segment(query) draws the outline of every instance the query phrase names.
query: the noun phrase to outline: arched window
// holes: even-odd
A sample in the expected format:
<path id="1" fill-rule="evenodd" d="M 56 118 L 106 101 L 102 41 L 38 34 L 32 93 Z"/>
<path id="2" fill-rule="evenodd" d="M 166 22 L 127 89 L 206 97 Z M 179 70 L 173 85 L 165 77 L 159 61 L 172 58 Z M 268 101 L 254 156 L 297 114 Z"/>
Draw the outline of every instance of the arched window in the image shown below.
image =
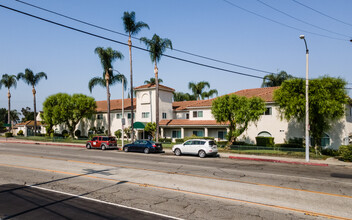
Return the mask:
<path id="1" fill-rule="evenodd" d="M 269 132 L 265 131 L 260 132 L 257 136 L 262 137 L 272 137 L 272 136 Z"/>

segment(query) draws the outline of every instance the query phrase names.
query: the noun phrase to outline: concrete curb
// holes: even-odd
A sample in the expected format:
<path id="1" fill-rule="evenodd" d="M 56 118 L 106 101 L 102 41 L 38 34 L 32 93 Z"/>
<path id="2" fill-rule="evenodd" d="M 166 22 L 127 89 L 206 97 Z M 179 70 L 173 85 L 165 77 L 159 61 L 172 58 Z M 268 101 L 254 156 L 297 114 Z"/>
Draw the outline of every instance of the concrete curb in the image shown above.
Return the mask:
<path id="1" fill-rule="evenodd" d="M 228 158 L 232 159 L 247 160 L 259 161 L 270 162 L 279 163 L 296 164 L 304 165 L 321 166 L 327 166 L 330 164 L 320 163 L 314 163 L 306 162 L 288 161 L 281 160 L 269 159 L 257 158 L 245 157 L 229 156 Z"/>

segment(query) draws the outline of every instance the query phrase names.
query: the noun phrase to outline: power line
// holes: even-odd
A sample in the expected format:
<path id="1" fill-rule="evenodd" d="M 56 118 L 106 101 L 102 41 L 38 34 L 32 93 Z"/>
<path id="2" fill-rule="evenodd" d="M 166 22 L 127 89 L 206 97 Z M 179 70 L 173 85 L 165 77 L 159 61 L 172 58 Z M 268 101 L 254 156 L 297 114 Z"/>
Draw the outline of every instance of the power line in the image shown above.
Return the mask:
<path id="1" fill-rule="evenodd" d="M 233 3 L 227 0 L 222 0 L 225 2 L 234 7 L 236 7 L 242 10 L 257 16 L 264 19 L 280 25 L 291 29 L 297 30 L 301 32 L 309 33 L 313 35 L 314 35 L 331 39 L 343 41 L 350 41 L 345 39 L 333 37 L 326 35 L 313 32 L 309 31 L 294 27 L 278 21 L 272 19 L 259 14 L 255 12 L 249 10 Z"/>
<path id="2" fill-rule="evenodd" d="M 23 4 L 42 10 L 62 17 L 81 23 L 90 26 L 106 31 L 117 34 L 127 37 L 129 37 L 129 35 L 116 31 L 100 26 L 78 19 L 59 13 L 54 11 L 37 6 L 20 0 L 14 0 L 16 1 Z M 269 74 L 273 73 L 273 72 L 245 66 L 228 62 L 200 55 L 182 50 L 173 48 L 173 52 L 174 51 L 182 53 L 196 57 L 224 64 L 234 66 L 241 68 L 264 73 L 269 73 Z M 131 36 L 131 38 L 138 40 L 140 40 L 140 38 L 135 37 Z"/>
<path id="3" fill-rule="evenodd" d="M 345 22 L 341 20 L 335 18 L 326 14 L 315 9 L 299 2 L 295 0 L 291 0 L 294 2 L 313 11 L 324 16 L 336 21 L 337 21 L 346 25 L 352 26 L 352 24 Z"/>
<path id="4" fill-rule="evenodd" d="M 346 37 L 351 38 L 351 36 L 343 34 L 326 29 L 316 25 L 310 23 L 295 17 L 274 7 L 260 0 L 256 0 L 260 3 L 272 9 L 289 17 L 293 19 L 303 23 L 319 29 L 334 34 Z"/>
<path id="5" fill-rule="evenodd" d="M 59 26 L 78 32 L 98 38 L 102 39 L 116 43 L 126 46 L 128 46 L 128 44 L 120 41 L 115 40 L 99 35 L 95 34 L 75 28 L 59 23 L 40 17 L 21 11 L 0 4 L 0 7 L 28 16 L 34 18 L 53 24 Z M 265 79 L 263 77 L 244 73 L 230 70 L 205 64 L 185 59 L 165 54 L 162 54 L 163 56 L 181 61 L 213 69 L 231 73 L 244 76 L 261 79 Z M 131 45 L 133 46 L 131 47 L 148 52 L 150 52 L 150 50 L 136 46 Z"/>

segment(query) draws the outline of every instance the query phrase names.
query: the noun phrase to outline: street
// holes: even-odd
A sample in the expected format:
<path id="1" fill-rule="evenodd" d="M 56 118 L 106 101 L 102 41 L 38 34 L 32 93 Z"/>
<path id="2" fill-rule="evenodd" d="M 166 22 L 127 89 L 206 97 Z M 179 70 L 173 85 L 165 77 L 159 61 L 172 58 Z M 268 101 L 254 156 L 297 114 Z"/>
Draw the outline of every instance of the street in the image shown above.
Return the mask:
<path id="1" fill-rule="evenodd" d="M 67 210 L 71 205 L 73 209 L 80 209 L 84 218 L 121 219 L 166 219 L 170 218 L 191 219 L 318 219 L 322 218 L 345 219 L 352 219 L 352 168 L 340 166 L 330 166 L 326 167 L 271 163 L 254 161 L 241 161 L 215 157 L 201 158 L 190 156 L 177 157 L 170 154 L 149 154 L 125 152 L 113 150 L 102 151 L 71 147 L 0 143 L 0 218 L 12 216 L 18 219 L 28 219 L 34 216 L 44 219 L 48 213 L 56 218 L 69 219 L 83 218 Z M 85 201 L 76 201 L 79 206 L 66 201 L 74 195 L 81 197 Z M 39 201 L 28 206 L 15 206 L 32 200 Z M 54 204 L 55 214 L 48 212 Z M 114 204 L 120 208 L 111 208 Z M 36 195 L 31 199 L 31 193 Z M 13 195 L 22 195 L 14 198 Z M 36 209 L 33 204 L 38 204 Z"/>

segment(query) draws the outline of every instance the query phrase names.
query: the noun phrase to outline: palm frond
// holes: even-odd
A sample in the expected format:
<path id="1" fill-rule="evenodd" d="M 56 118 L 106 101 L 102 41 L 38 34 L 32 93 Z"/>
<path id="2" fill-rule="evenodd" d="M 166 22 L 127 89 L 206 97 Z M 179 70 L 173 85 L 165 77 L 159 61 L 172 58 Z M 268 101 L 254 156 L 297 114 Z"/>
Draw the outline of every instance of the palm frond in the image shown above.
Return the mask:
<path id="1" fill-rule="evenodd" d="M 95 77 L 91 79 L 88 84 L 88 89 L 89 87 L 90 92 L 92 92 L 92 90 L 95 86 L 99 85 L 103 87 L 106 87 L 106 82 L 104 78 L 100 77 Z"/>
<path id="2" fill-rule="evenodd" d="M 124 90 L 126 90 L 127 86 L 127 78 L 122 74 L 116 74 L 118 75 L 114 75 L 110 78 L 109 85 L 113 85 L 117 83 L 122 83 L 122 80 L 124 80 Z"/>

